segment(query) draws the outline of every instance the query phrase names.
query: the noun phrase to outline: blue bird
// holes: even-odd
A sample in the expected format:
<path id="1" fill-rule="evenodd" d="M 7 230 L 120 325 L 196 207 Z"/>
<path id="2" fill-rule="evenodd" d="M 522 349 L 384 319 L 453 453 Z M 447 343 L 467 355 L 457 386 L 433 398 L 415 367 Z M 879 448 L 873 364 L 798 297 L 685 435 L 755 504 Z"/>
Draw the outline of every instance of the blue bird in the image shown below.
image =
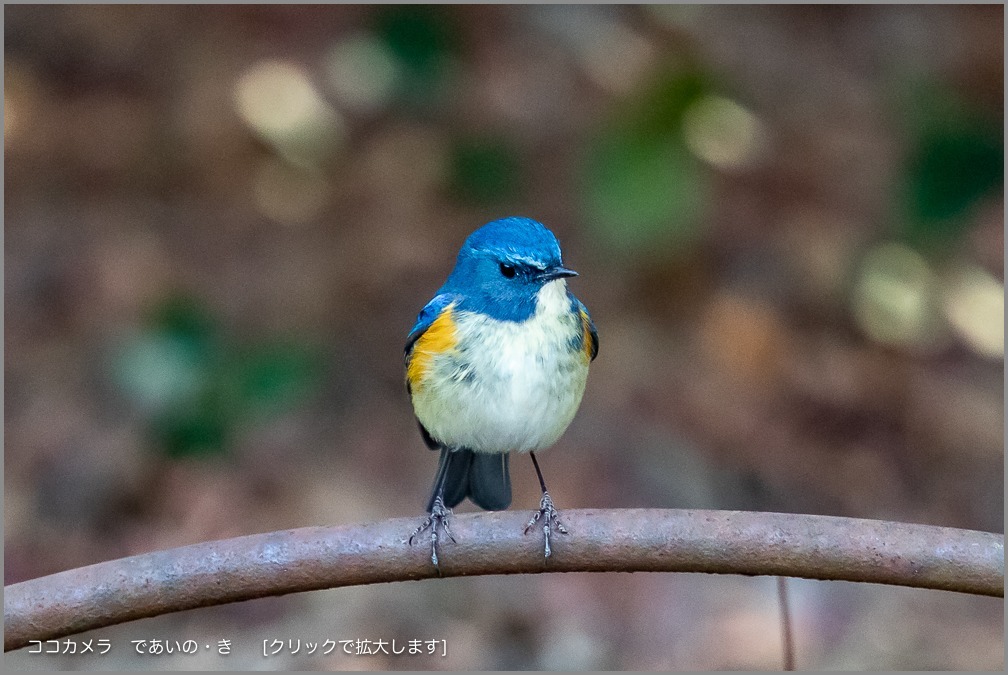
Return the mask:
<path id="1" fill-rule="evenodd" d="M 410 542 L 423 531 L 431 529 L 431 560 L 437 566 L 438 527 L 451 537 L 447 511 L 467 498 L 484 510 L 506 510 L 512 499 L 509 466 L 509 453 L 529 453 L 543 492 L 540 507 L 525 528 L 526 533 L 542 518 L 546 557 L 551 556 L 550 531 L 566 533 L 545 484 L 535 453 L 553 445 L 572 421 L 584 393 L 589 364 L 598 353 L 598 334 L 586 308 L 567 288 L 566 279 L 578 274 L 563 266 L 559 244 L 552 232 L 536 220 L 512 216 L 485 224 L 465 239 L 450 277 L 419 314 L 405 345 L 406 385 L 426 446 L 441 452 L 426 519 L 410 536 Z"/>

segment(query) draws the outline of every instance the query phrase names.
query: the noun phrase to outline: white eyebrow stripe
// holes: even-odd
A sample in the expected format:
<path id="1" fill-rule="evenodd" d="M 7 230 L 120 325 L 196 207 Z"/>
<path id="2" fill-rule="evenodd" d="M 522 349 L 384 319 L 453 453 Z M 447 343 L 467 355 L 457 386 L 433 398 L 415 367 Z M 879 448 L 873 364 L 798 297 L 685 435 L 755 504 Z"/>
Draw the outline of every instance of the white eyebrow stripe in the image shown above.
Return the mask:
<path id="1" fill-rule="evenodd" d="M 527 256 L 518 255 L 509 253 L 507 256 L 507 262 L 510 262 L 541 270 L 545 269 L 542 263 L 534 258 Z"/>

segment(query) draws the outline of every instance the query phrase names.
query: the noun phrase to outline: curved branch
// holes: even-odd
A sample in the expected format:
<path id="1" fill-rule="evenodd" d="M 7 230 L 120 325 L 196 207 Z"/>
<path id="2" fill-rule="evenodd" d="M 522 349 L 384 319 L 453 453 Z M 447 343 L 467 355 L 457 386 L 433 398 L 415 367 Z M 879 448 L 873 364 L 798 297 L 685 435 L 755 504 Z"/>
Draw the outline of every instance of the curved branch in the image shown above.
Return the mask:
<path id="1" fill-rule="evenodd" d="M 556 535 L 551 558 L 543 559 L 541 530 L 523 534 L 526 515 L 517 511 L 455 515 L 451 525 L 455 541 L 439 543 L 441 576 L 583 571 L 655 571 L 772 575 L 891 584 L 1004 597 L 1004 535 L 922 525 L 810 515 L 717 511 L 621 509 L 562 511 L 570 535 Z M 409 547 L 405 540 L 421 519 L 414 518 L 338 527 L 309 527 L 204 543 L 104 562 L 4 587 L 4 651 L 26 646 L 31 640 L 47 640 L 136 619 L 188 609 L 283 594 L 344 586 L 437 577 L 427 537 Z"/>

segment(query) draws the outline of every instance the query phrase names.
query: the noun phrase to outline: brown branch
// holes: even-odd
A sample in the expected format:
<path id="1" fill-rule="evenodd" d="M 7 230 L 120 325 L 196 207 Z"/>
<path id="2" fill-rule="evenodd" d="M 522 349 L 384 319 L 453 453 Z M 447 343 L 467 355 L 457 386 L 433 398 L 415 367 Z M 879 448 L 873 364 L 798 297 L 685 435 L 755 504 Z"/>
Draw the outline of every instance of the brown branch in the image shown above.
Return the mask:
<path id="1" fill-rule="evenodd" d="M 892 584 L 1004 597 L 1004 535 L 912 524 L 808 515 L 742 512 L 629 509 L 625 510 L 571 510 L 560 512 L 570 534 L 554 536 L 552 558 L 543 559 L 540 529 L 523 535 L 526 512 L 460 514 L 450 521 L 456 543 L 443 539 L 439 546 L 441 576 L 582 571 L 656 571 L 773 575 Z M 364 584 L 438 577 L 430 561 L 429 538 L 408 546 L 405 540 L 421 519 L 409 518 L 362 525 L 304 528 L 209 542 L 96 564 L 6 586 L 4 596 L 4 651 L 26 646 L 32 640 L 46 640 L 145 617 L 194 608 L 303 591 Z"/>

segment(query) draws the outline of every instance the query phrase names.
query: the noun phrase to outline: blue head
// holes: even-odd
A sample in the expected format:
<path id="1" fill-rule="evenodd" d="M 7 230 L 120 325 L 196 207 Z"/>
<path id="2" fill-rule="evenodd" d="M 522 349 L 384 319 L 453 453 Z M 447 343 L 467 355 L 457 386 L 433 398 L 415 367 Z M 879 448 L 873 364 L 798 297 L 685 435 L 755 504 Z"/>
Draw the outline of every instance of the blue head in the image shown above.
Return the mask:
<path id="1" fill-rule="evenodd" d="M 465 241 L 459 253 L 455 267 L 442 289 L 446 292 L 458 293 L 464 297 L 462 308 L 486 313 L 500 320 L 523 321 L 535 312 L 537 292 L 546 284 L 555 280 L 576 275 L 574 271 L 563 267 L 559 244 L 552 232 L 539 222 L 525 217 L 509 217 L 491 222 L 472 233 Z"/>

